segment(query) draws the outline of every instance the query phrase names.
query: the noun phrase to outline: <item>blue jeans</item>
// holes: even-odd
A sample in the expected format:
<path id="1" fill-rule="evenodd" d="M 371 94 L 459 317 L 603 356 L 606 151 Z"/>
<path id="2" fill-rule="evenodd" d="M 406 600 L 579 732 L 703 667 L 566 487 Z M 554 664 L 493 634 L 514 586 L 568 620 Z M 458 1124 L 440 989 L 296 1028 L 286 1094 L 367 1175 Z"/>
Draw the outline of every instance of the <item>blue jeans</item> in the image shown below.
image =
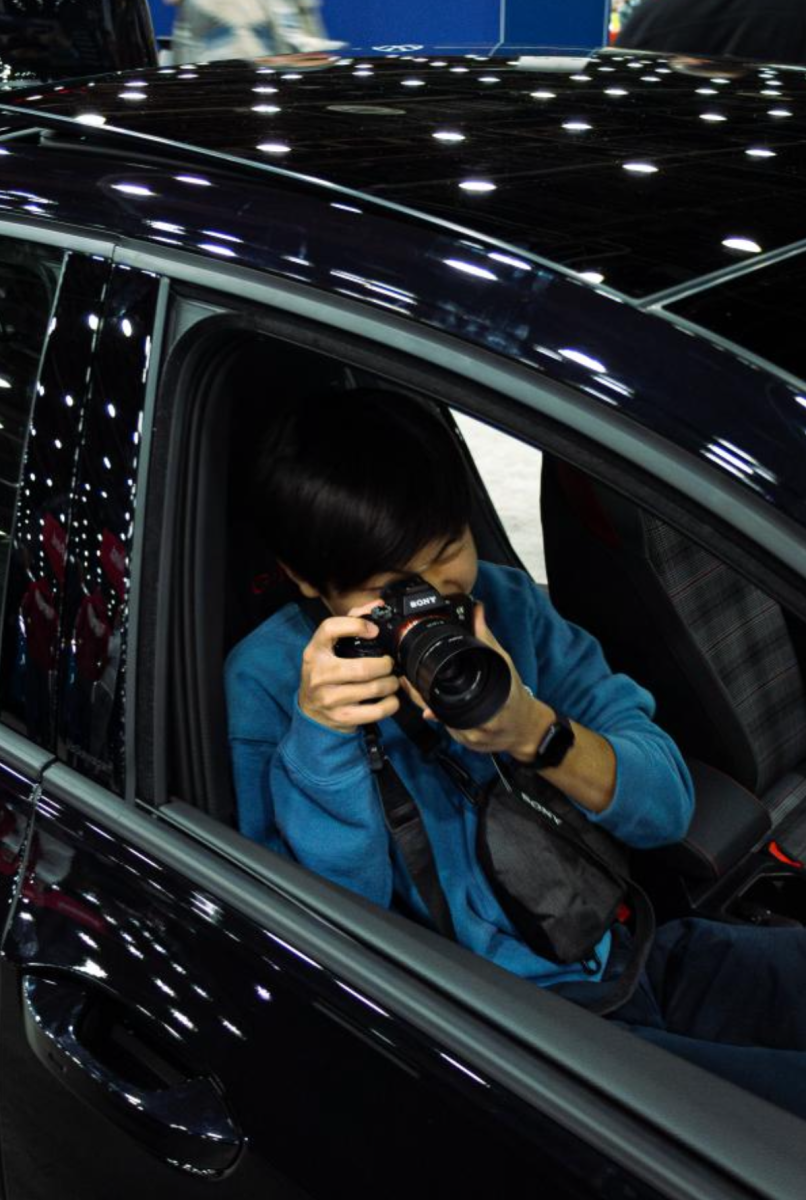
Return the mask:
<path id="1" fill-rule="evenodd" d="M 645 969 L 631 999 L 606 1017 L 634 1034 L 727 1079 L 806 1119 L 806 928 L 738 925 L 687 917 L 669 922 L 658 929 Z M 629 936 L 618 928 L 604 979 L 617 977 L 629 952 Z M 584 1005 L 585 995 L 578 987 L 558 990 Z"/>

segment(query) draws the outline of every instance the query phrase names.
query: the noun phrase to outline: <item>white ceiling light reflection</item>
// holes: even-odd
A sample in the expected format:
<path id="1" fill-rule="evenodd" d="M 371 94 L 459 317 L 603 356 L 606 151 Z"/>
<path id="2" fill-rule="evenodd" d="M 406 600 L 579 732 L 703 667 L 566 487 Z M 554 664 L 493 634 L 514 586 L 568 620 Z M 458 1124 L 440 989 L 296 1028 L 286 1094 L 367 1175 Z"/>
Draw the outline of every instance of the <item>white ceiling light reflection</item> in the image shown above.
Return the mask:
<path id="1" fill-rule="evenodd" d="M 578 272 L 579 277 L 587 282 L 596 285 L 603 283 L 605 279 L 605 275 L 600 272 L 594 271 L 586 271 Z"/>
<path id="2" fill-rule="evenodd" d="M 626 89 L 617 87 L 605 89 L 605 94 L 609 96 L 618 97 L 628 96 L 629 92 Z"/>
<path id="3" fill-rule="evenodd" d="M 532 98 L 539 100 L 548 100 L 556 98 L 556 93 L 545 90 L 539 90 L 531 93 Z"/>
<path id="4" fill-rule="evenodd" d="M 522 260 L 501 252 L 491 251 L 488 257 L 493 260 L 520 270 L 531 271 L 532 265 Z"/>
<path id="5" fill-rule="evenodd" d="M 123 99 L 129 101 L 139 101 L 147 99 L 147 93 L 135 91 L 125 91 L 118 94 L 120 99 Z"/>
<path id="6" fill-rule="evenodd" d="M 187 175 L 179 175 L 174 177 L 177 181 L 185 183 L 189 185 L 212 187 L 211 181 L 203 177 Z"/>
<path id="7" fill-rule="evenodd" d="M 582 132 L 589 131 L 593 128 L 589 123 L 582 121 L 567 121 L 569 122 L 564 122 L 562 127 L 569 132 Z"/>
<path id="8" fill-rule="evenodd" d="M 746 150 L 745 155 L 756 158 L 765 159 L 776 157 L 776 152 L 770 149 L 761 147 L 754 147 Z"/>
<path id="9" fill-rule="evenodd" d="M 442 260 L 447 265 L 456 270 L 460 271 L 473 277 L 495 282 L 499 281 L 498 277 L 491 271 L 478 265 L 461 260 L 455 259 Z"/>
<path id="10" fill-rule="evenodd" d="M 740 237 L 731 237 L 723 240 L 722 245 L 729 249 L 745 253 L 755 254 L 762 253 L 762 247 L 757 243 L 751 239 Z"/>
<path id="11" fill-rule="evenodd" d="M 227 242 L 239 244 L 243 244 L 243 239 L 220 231 L 203 229 L 201 232 L 205 236 L 217 238 Z"/>
<path id="12" fill-rule="evenodd" d="M 478 179 L 469 179 L 460 182 L 459 187 L 466 192 L 482 194 L 491 192 L 497 189 L 497 185 L 490 181 Z"/>
<path id="13" fill-rule="evenodd" d="M 718 94 L 717 89 L 710 87 L 703 87 L 696 89 L 696 94 L 705 96 L 714 95 Z"/>
<path id="14" fill-rule="evenodd" d="M 89 112 L 80 114 L 75 118 L 78 123 L 99 127 L 106 124 L 106 117 L 98 113 Z"/>
<path id="15" fill-rule="evenodd" d="M 479 82 L 483 84 L 495 84 L 500 82 L 500 78 L 493 76 L 484 76 L 479 78 Z"/>
<path id="16" fill-rule="evenodd" d="M 768 114 L 774 118 L 785 118 L 792 117 L 793 113 L 789 110 L 785 109 L 774 109 L 768 111 Z"/>
<path id="17" fill-rule="evenodd" d="M 632 161 L 623 164 L 623 169 L 634 174 L 647 175 L 651 175 L 659 172 L 659 168 L 655 165 L 649 162 L 641 161 Z"/>
<path id="18" fill-rule="evenodd" d="M 287 143 L 274 142 L 260 143 L 257 148 L 265 153 L 278 156 L 287 154 L 291 151 L 291 147 Z"/>
<path id="19" fill-rule="evenodd" d="M 131 184 L 129 183 L 111 184 L 112 189 L 128 195 L 139 197 L 154 197 L 156 194 L 149 188 L 143 185 Z"/>
<path id="20" fill-rule="evenodd" d="M 213 243 L 199 243 L 199 248 L 205 250 L 223 257 L 227 257 L 232 258 L 237 257 L 236 252 L 224 245 Z"/>
<path id="21" fill-rule="evenodd" d="M 433 133 L 432 137 L 436 140 L 446 143 L 459 143 L 466 140 L 466 136 L 458 131 L 441 130 Z"/>
<path id="22" fill-rule="evenodd" d="M 417 88 L 425 86 L 425 81 L 416 79 L 410 79 L 402 81 L 402 86 L 412 88 Z"/>
<path id="23" fill-rule="evenodd" d="M 727 116 L 723 114 L 714 112 L 700 113 L 700 119 L 710 123 L 719 123 L 727 121 Z"/>
<path id="24" fill-rule="evenodd" d="M 573 362 L 595 373 L 606 373 L 607 368 L 603 363 L 580 351 L 571 348 L 559 349 L 559 353 L 563 358 Z"/>
<path id="25" fill-rule="evenodd" d="M 281 107 L 276 105 L 262 104 L 253 105 L 251 111 L 262 114 L 273 115 L 278 113 L 281 111 Z"/>
<path id="26" fill-rule="evenodd" d="M 267 85 L 263 86 L 256 86 L 252 88 L 252 91 L 259 94 L 276 94 L 278 90 L 276 87 Z"/>

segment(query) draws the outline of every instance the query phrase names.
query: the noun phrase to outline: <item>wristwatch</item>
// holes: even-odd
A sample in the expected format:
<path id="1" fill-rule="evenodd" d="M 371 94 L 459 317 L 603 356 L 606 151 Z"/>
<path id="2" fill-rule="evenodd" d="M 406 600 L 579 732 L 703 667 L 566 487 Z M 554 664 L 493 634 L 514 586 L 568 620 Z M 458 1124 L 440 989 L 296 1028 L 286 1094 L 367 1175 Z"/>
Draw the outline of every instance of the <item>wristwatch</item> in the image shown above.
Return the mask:
<path id="1" fill-rule="evenodd" d="M 556 767 L 561 764 L 568 752 L 575 742 L 575 736 L 569 720 L 566 716 L 555 713 L 555 718 L 539 742 L 536 752 L 531 762 L 525 765 L 536 770 Z"/>

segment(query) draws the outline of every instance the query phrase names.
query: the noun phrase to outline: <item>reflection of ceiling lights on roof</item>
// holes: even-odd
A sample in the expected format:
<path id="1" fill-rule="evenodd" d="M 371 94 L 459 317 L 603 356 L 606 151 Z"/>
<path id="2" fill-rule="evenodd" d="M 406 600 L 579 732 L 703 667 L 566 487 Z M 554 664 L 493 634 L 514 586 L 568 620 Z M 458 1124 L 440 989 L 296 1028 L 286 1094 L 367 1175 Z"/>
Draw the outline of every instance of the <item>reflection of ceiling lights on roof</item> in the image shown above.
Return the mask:
<path id="1" fill-rule="evenodd" d="M 762 247 L 757 243 L 747 238 L 739 237 L 731 237 L 723 240 L 722 245 L 729 249 L 747 253 L 762 253 Z"/>

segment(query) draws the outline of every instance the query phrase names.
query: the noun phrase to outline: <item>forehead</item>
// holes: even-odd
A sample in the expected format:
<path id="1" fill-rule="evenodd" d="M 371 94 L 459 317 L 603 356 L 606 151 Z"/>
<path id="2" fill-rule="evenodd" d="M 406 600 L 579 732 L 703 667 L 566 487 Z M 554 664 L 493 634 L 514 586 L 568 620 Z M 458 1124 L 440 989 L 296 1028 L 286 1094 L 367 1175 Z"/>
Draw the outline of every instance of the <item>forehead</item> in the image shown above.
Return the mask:
<path id="1" fill-rule="evenodd" d="M 406 575 L 415 574 L 421 574 L 436 562 L 449 548 L 458 547 L 466 537 L 467 529 L 457 537 L 438 538 L 429 543 L 416 553 L 408 562 L 397 569 L 376 573 L 367 580 L 364 586 L 373 588 L 382 586 L 396 578 Z"/>

